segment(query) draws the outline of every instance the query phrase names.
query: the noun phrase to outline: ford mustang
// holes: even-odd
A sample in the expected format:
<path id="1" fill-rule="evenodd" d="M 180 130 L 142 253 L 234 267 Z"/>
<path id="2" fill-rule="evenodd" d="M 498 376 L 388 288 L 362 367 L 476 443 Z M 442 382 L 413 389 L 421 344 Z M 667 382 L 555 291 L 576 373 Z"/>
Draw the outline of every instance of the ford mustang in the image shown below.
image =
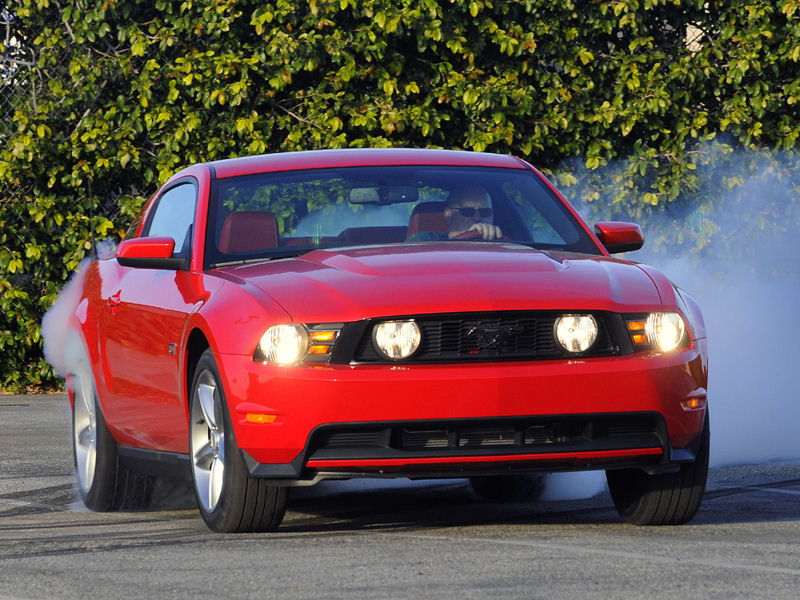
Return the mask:
<path id="1" fill-rule="evenodd" d="M 533 473 L 605 469 L 611 497 L 623 520 L 637 524 L 680 524 L 694 517 L 705 489 L 709 449 L 706 329 L 697 303 L 656 269 L 611 256 L 642 247 L 644 234 L 635 223 L 601 222 L 590 228 L 536 168 L 512 156 L 442 150 L 354 149 L 262 155 L 193 165 L 175 174 L 152 197 L 113 254 L 94 260 L 84 272 L 66 346 L 77 486 L 85 506 L 98 511 L 147 505 L 157 476 L 182 475 L 191 480 L 202 519 L 214 531 L 268 531 L 278 527 L 284 515 L 288 487 L 356 477 L 469 478 L 478 497 L 509 500 Z"/>

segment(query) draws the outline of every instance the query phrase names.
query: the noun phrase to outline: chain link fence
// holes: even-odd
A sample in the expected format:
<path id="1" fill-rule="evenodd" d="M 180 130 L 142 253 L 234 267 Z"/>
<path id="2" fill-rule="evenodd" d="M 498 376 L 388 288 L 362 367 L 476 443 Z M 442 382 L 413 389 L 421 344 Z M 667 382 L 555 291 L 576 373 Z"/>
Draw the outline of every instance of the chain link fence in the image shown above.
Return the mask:
<path id="1" fill-rule="evenodd" d="M 14 116 L 17 110 L 22 106 L 35 101 L 36 84 L 35 58 L 32 47 L 33 36 L 5 5 L 0 11 L 0 25 L 2 32 L 0 59 L 0 147 L 8 148 L 10 140 L 16 128 Z M 11 201 L 18 196 L 21 190 L 11 188 L 8 184 L 0 184 L 0 197 L 4 203 Z"/>
<path id="2" fill-rule="evenodd" d="M 35 101 L 37 85 L 42 85 L 37 79 L 35 56 L 32 47 L 33 33 L 27 30 L 22 22 L 4 5 L 0 5 L 0 25 L 2 29 L 0 41 L 0 148 L 9 149 L 17 127 L 15 116 L 17 111 Z M 17 241 L 9 238 L 19 234 L 21 222 L 19 211 L 13 210 L 13 203 L 23 202 L 32 191 L 19 184 L 12 184 L 4 177 L 0 182 L 0 224 L 2 228 L 3 246 L 10 251 L 17 245 Z M 0 272 L 0 281 L 6 280 L 0 294 L 5 294 L 9 283 L 13 288 L 24 289 L 30 285 L 30 277 L 22 273 Z"/>
<path id="3" fill-rule="evenodd" d="M 18 17 L 8 5 L 0 5 L 0 148 L 15 152 L 14 143 L 20 129 L 19 114 L 26 120 L 41 108 L 40 99 L 47 95 L 47 87 L 51 80 L 63 79 L 68 69 L 68 47 L 64 46 L 58 48 L 56 56 L 41 57 L 35 40 L 45 32 L 43 28 L 33 29 L 22 19 Z M 30 182 L 22 182 L 4 176 L 0 181 L 0 204 L 30 202 L 34 197 L 35 192 Z M 24 223 L 18 222 L 26 212 L 17 206 L 17 210 L 1 210 L 0 214 L 6 231 L 24 231 Z M 41 68 L 42 58 L 47 58 L 47 68 Z M 15 222 L 7 222 L 11 215 L 18 215 Z M 58 27 L 57 21 L 50 27 Z"/>
<path id="4" fill-rule="evenodd" d="M 67 263 L 58 253 L 62 251 L 62 245 L 54 241 L 69 227 L 65 217 L 57 226 L 43 226 L 42 217 L 33 214 L 41 193 L 33 178 L 6 164 L 0 164 L 0 357 L 0 390 L 13 391 L 24 389 L 51 389 L 58 382 L 42 359 L 41 340 L 39 329 L 41 314 L 54 299 L 53 293 L 70 272 Z M 0 148 L 1 158 L 12 163 L 19 153 L 32 154 L 28 160 L 32 168 L 38 167 L 45 158 L 40 156 L 26 144 L 25 138 L 41 136 L 36 123 L 51 125 L 52 115 L 42 114 L 52 81 L 68 75 L 70 46 L 62 45 L 48 50 L 48 56 L 40 55 L 37 38 L 48 33 L 45 28 L 59 28 L 59 19 L 33 28 L 6 4 L 0 4 Z"/>
<path id="5" fill-rule="evenodd" d="M 47 95 L 49 82 L 68 80 L 69 61 L 71 37 L 68 27 L 62 46 L 48 47 L 48 57 L 40 56 L 36 42 L 37 36 L 48 33 L 42 28 L 34 31 L 6 5 L 0 4 L 0 149 L 9 149 L 19 128 L 17 113 L 21 110 L 25 115 L 36 114 L 37 103 Z M 0 205 L 34 201 L 35 191 L 30 183 L 9 182 L 7 178 L 0 178 Z M 103 216 L 115 222 L 122 217 L 117 201 L 124 194 L 139 193 L 139 189 L 119 191 L 107 197 L 93 197 L 94 216 Z M 24 215 L 25 211 L 18 208 L 14 211 L 0 209 L 0 222 L 4 222 L 5 231 L 25 231 L 24 223 L 20 222 L 21 217 L 11 215 Z M 59 22 L 49 24 L 47 28 L 59 28 Z M 93 194 L 88 185 L 84 192 L 88 197 Z M 39 64 L 47 64 L 46 68 L 40 68 Z"/>

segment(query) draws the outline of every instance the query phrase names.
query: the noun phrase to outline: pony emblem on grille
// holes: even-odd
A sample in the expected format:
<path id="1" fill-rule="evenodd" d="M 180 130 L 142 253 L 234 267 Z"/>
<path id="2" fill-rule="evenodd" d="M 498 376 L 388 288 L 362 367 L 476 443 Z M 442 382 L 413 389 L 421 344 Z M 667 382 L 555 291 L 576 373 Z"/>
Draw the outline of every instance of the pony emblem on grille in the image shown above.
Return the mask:
<path id="1" fill-rule="evenodd" d="M 522 327 L 504 326 L 493 326 L 477 325 L 471 327 L 467 332 L 465 337 L 470 340 L 474 340 L 480 350 L 501 350 L 504 345 L 513 340 L 514 336 L 518 335 L 524 331 Z"/>

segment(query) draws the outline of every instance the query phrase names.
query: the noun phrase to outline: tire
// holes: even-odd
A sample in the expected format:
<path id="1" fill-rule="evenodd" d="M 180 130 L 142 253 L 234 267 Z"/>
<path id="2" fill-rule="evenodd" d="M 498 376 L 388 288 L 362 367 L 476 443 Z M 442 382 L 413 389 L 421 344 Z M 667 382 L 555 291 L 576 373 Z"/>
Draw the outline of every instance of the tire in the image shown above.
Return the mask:
<path id="1" fill-rule="evenodd" d="M 97 396 L 94 380 L 85 354 L 77 362 L 71 373 L 73 393 L 72 414 L 72 431 L 73 453 L 78 491 L 83 502 L 91 511 L 102 512 L 124 509 L 143 509 L 149 505 L 154 485 L 153 478 L 135 472 L 120 463 L 116 442 L 106 424 Z"/>
<path id="2" fill-rule="evenodd" d="M 261 532 L 274 530 L 278 527 L 285 513 L 287 493 L 286 488 L 270 485 L 263 480 L 250 477 L 237 444 L 218 370 L 211 351 L 207 349 L 198 361 L 195 369 L 191 388 L 189 441 L 193 484 L 199 510 L 204 521 L 211 530 L 218 532 Z"/>
<path id="3" fill-rule="evenodd" d="M 610 492 L 615 506 L 620 515 L 625 522 L 638 525 L 677 525 L 685 523 L 693 518 L 700 506 L 707 479 L 710 441 L 709 417 L 707 413 L 698 451 L 695 462 L 681 464 L 679 472 L 649 475 L 638 469 L 626 470 L 609 470 L 606 474 Z"/>
<path id="4" fill-rule="evenodd" d="M 470 477 L 469 481 L 474 493 L 482 500 L 494 502 L 513 502 L 534 501 L 540 496 L 544 488 L 545 475 L 541 474 L 517 474 L 515 475 L 483 476 Z"/>

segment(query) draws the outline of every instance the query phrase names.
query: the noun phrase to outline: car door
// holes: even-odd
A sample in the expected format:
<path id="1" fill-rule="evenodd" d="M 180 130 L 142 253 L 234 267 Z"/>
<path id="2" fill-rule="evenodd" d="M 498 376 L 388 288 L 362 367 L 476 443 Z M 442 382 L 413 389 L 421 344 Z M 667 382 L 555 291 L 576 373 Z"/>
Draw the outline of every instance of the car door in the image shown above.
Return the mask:
<path id="1" fill-rule="evenodd" d="M 185 291 L 192 288 L 189 281 L 192 275 L 188 270 L 115 266 L 115 276 L 107 280 L 111 285 L 103 285 L 104 316 L 100 319 L 101 349 L 105 377 L 117 428 L 123 433 L 122 442 L 148 448 L 177 452 L 187 452 L 187 426 L 186 405 L 182 398 L 181 376 L 179 372 L 179 350 L 187 320 L 197 300 Z M 143 229 L 142 237 L 166 236 L 176 241 L 173 257 L 185 257 L 189 265 L 197 201 L 197 182 L 192 178 L 186 178 L 167 188 L 156 200 Z"/>

